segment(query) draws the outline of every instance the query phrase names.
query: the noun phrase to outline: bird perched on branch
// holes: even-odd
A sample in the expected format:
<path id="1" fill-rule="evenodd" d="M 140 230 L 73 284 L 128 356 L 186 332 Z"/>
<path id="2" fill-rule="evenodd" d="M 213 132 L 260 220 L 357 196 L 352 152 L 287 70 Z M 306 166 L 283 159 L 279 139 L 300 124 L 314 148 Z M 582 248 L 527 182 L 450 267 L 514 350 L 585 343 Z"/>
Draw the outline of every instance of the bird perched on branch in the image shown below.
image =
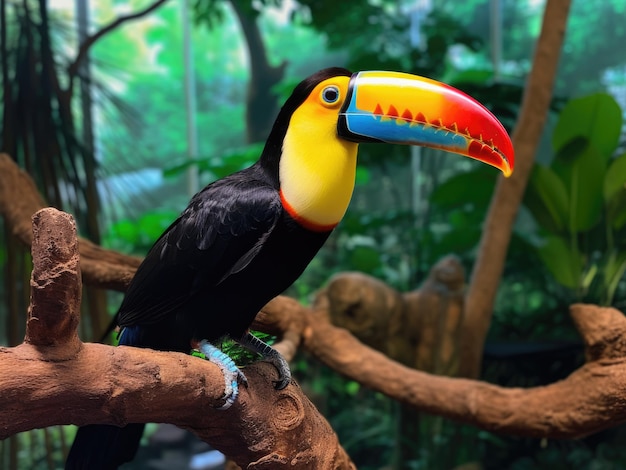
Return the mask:
<path id="1" fill-rule="evenodd" d="M 195 346 L 222 369 L 225 379 L 224 409 L 231 406 L 237 399 L 239 383 L 245 383 L 245 376 L 214 343 L 227 336 L 273 363 L 279 372 L 275 385 L 278 390 L 287 386 L 291 378 L 288 365 L 281 355 L 247 331 L 259 309 L 296 280 L 343 217 L 353 193 L 359 142 L 380 142 L 420 145 L 447 150 L 477 159 L 499 168 L 508 177 L 514 166 L 512 144 L 504 128 L 488 110 L 467 95 L 444 84 L 420 77 L 396 72 L 352 72 L 339 68 L 329 68 L 311 75 L 297 86 L 280 111 L 259 160 L 252 166 L 208 185 L 192 198 L 189 205 L 155 243 L 134 276 L 116 318 L 121 330 L 119 344 L 188 353 Z M 122 428 L 110 425 L 91 425 L 80 428 L 67 461 L 66 469 L 112 469 L 134 457 L 144 424 L 130 424 Z"/>

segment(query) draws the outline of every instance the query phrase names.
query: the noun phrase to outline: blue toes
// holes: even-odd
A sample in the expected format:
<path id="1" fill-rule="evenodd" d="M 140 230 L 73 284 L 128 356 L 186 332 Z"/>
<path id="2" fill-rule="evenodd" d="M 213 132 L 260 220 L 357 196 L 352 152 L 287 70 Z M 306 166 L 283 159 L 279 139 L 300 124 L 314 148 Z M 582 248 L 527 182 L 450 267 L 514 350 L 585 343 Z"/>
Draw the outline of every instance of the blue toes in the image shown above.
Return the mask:
<path id="1" fill-rule="evenodd" d="M 247 385 L 247 380 L 245 376 L 230 357 L 219 349 L 211 344 L 207 340 L 202 340 L 199 344 L 199 349 L 209 361 L 217 365 L 221 370 L 224 376 L 225 386 L 224 398 L 225 402 L 219 409 L 224 410 L 228 409 L 237 399 L 239 392 L 239 380 L 245 385 Z"/>

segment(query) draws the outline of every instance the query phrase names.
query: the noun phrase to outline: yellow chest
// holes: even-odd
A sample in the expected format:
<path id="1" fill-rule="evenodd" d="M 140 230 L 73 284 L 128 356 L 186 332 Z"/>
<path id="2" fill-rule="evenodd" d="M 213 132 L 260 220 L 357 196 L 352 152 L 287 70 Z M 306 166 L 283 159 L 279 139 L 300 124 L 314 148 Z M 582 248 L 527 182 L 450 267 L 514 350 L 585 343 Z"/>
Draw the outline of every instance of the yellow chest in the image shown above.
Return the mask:
<path id="1" fill-rule="evenodd" d="M 358 144 L 337 139 L 334 125 L 326 129 L 320 128 L 318 123 L 308 126 L 306 120 L 300 121 L 293 119 L 284 140 L 279 170 L 282 202 L 286 210 L 302 225 L 309 229 L 321 231 L 330 230 L 340 222 L 348 207 L 354 187 Z"/>

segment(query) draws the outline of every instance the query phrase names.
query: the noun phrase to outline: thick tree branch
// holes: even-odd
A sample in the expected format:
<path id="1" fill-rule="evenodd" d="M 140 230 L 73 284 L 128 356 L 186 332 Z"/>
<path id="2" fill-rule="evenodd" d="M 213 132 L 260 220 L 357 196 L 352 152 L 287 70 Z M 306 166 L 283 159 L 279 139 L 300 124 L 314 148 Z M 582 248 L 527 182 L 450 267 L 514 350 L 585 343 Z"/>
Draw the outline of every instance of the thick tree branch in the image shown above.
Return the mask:
<path id="1" fill-rule="evenodd" d="M 31 177 L 20 169 L 8 155 L 0 153 L 0 212 L 14 236 L 27 246 L 31 246 L 32 238 L 31 217 L 37 211 L 47 206 L 38 191 Z M 121 291 L 125 290 L 141 260 L 140 258 L 125 255 L 109 250 L 104 249 L 84 238 L 79 238 L 81 268 L 84 280 L 87 284 L 109 289 Z"/>
<path id="2" fill-rule="evenodd" d="M 328 321 L 328 299 L 323 299 L 316 308 L 295 308 L 291 299 L 280 297 L 270 302 L 256 319 L 255 327 L 263 331 L 265 323 L 289 325 L 292 332 L 301 324 L 302 347 L 335 371 L 387 396 L 423 411 L 492 431 L 521 436 L 544 438 L 578 438 L 626 422 L 626 350 L 623 339 L 626 335 L 626 319 L 622 313 L 614 309 L 581 304 L 572 306 L 571 314 L 586 344 L 588 362 L 564 380 L 547 386 L 524 389 L 502 387 L 475 380 L 437 376 L 406 367 L 361 343 L 346 330 L 335 327 Z"/>
<path id="3" fill-rule="evenodd" d="M 507 179 L 500 177 L 489 208 L 466 299 L 466 326 L 472 333 L 471 337 L 466 335 L 460 374 L 469 377 L 477 377 L 479 373 L 483 346 L 491 320 L 494 301 L 503 270 L 513 227 L 534 162 L 537 149 L 548 112 L 571 1 L 567 0 L 548 0 L 545 8 L 541 32 L 536 47 L 531 71 L 528 77 L 519 117 L 512 138 L 516 155 L 514 175 Z"/>
<path id="4" fill-rule="evenodd" d="M 492 430 L 520 435 L 543 437 L 579 437 L 626 421 L 624 408 L 626 368 L 622 343 L 626 333 L 626 320 L 617 310 L 584 305 L 572 306 L 572 315 L 587 345 L 588 363 L 564 380 L 548 386 L 528 389 L 508 389 L 477 381 L 440 377 L 410 369 L 363 345 L 345 330 L 333 327 L 328 320 L 333 299 L 323 295 L 313 309 L 305 308 L 293 299 L 279 297 L 268 304 L 257 317 L 254 328 L 281 336 L 278 348 L 289 357 L 301 346 L 333 369 L 395 399 L 425 411 Z M 88 372 L 112 370 L 122 367 L 116 376 L 120 381 L 127 371 L 156 395 L 172 393 L 166 386 L 171 380 L 182 381 L 181 387 L 203 383 L 220 383 L 219 373 L 211 365 L 183 355 L 159 353 L 152 354 L 139 350 L 78 343 L 70 338 L 68 342 L 75 345 L 63 354 L 82 364 L 76 367 L 62 361 L 38 363 L 35 358 L 49 358 L 53 356 L 51 347 L 24 345 L 17 348 L 0 350 L 0 386 L 3 409 L 16 409 L 25 400 L 10 400 L 16 396 L 30 396 L 44 407 L 46 403 L 59 413 L 53 421 L 84 423 L 71 409 L 93 403 L 93 422 L 112 420 L 111 410 L 119 406 L 120 423 L 139 419 L 165 421 L 184 412 L 177 409 L 170 417 L 166 410 L 130 409 L 118 400 L 99 411 L 103 401 L 112 400 L 125 388 L 131 397 L 141 386 L 109 382 L 101 385 L 77 375 L 60 386 L 55 380 L 80 371 Z M 30 179 L 16 168 L 10 158 L 0 156 L 0 210 L 16 235 L 27 245 L 33 238 L 24 232 L 24 218 L 30 218 L 29 212 L 42 204 Z M 98 248 L 99 258 L 90 249 L 83 252 L 86 241 L 79 242 L 84 281 L 99 286 L 115 285 L 124 286 L 134 271 L 134 259 Z M 366 299 L 388 299 L 380 305 L 392 306 L 397 293 L 386 292 L 374 293 L 367 289 L 388 289 L 384 284 L 375 283 L 364 290 Z M 12 415 L 13 422 L 0 423 L 7 434 L 25 429 L 26 407 Z M 83 394 L 63 408 L 59 397 L 84 382 Z M 216 403 L 221 393 L 221 386 L 203 392 L 203 400 L 188 391 L 189 399 Z M 253 389 L 261 396 L 271 393 L 271 366 L 265 389 L 254 386 L 242 391 L 243 404 Z M 246 370 L 249 378 L 263 373 L 263 367 L 254 365 Z M 32 310 L 27 340 L 33 337 L 34 318 Z M 8 374 L 6 367 L 18 369 L 20 374 Z M 34 422 L 29 426 L 40 427 L 51 422 Z M 45 334 L 47 324 L 36 337 L 52 337 Z M 189 423 L 189 427 L 201 428 L 205 424 Z M 51 303 L 40 302 L 34 293 L 34 305 Z M 46 402 L 45 395 L 59 393 Z M 74 305 L 67 311 L 78 312 Z M 202 379 L 203 373 L 213 378 Z M 64 268 L 61 273 L 73 272 Z"/>
<path id="5" fill-rule="evenodd" d="M 33 217 L 32 249 L 34 266 L 31 282 L 31 298 L 25 342 L 14 348 L 0 348 L 0 406 L 3 412 L 0 418 L 0 440 L 21 431 L 58 424 L 108 423 L 118 425 L 134 422 L 168 422 L 187 428 L 244 467 L 252 463 L 258 469 L 302 468 L 354 468 L 331 428 L 294 382 L 279 392 L 272 387 L 276 372 L 272 365 L 260 363 L 246 368 L 249 386 L 242 389 L 238 400 L 227 412 L 215 409 L 223 403 L 224 379 L 217 366 L 201 359 L 177 353 L 158 352 L 145 349 L 81 343 L 77 335 L 81 287 L 78 246 L 73 218 L 49 207 L 40 211 Z"/>
<path id="6" fill-rule="evenodd" d="M 230 455 L 235 452 L 214 439 L 232 419 L 229 413 L 240 413 L 236 432 L 243 432 L 244 424 L 258 430 L 262 420 L 250 422 L 246 413 L 258 408 L 269 409 L 266 419 L 271 420 L 280 413 L 263 401 L 271 395 L 277 408 L 294 402 L 295 398 L 283 398 L 271 388 L 275 372 L 271 366 L 260 364 L 245 369 L 252 386 L 243 390 L 236 409 L 223 414 L 212 412 L 223 390 L 221 375 L 212 365 L 198 359 L 175 353 L 154 353 L 134 348 L 113 348 L 101 345 L 80 343 L 74 336 L 60 334 L 55 322 L 43 321 L 37 306 L 48 306 L 54 314 L 65 303 L 70 319 L 65 323 L 73 327 L 78 309 L 63 296 L 48 300 L 33 291 L 33 303 L 28 324 L 27 343 L 16 348 L 0 348 L 0 407 L 6 411 L 0 419 L 0 437 L 25 429 L 57 423 L 113 422 L 118 423 L 145 420 L 171 422 L 190 428 Z M 332 326 L 328 320 L 334 299 L 324 294 L 312 309 L 304 307 L 293 299 L 279 297 L 270 302 L 257 317 L 254 328 L 276 334 L 284 340 L 277 346 L 289 355 L 300 346 L 338 372 L 417 409 L 487 429 L 512 434 L 550 438 L 579 437 L 626 422 L 626 372 L 624 338 L 626 334 L 626 318 L 617 310 L 586 305 L 573 305 L 571 314 L 587 345 L 587 363 L 564 380 L 544 387 L 510 389 L 473 380 L 435 376 L 403 366 L 361 343 L 345 330 Z M 76 258 L 59 251 L 62 269 L 45 268 L 41 272 L 58 273 L 49 279 L 64 287 L 69 282 L 63 276 L 76 276 L 79 271 L 67 262 Z M 368 289 L 390 289 L 382 283 L 374 283 L 362 291 L 366 299 L 392 299 L 398 295 L 390 292 L 369 293 Z M 6 217 L 7 204 L 2 192 L 6 190 L 7 173 L 0 171 L 0 208 Z M 53 334 L 44 334 L 49 329 L 67 340 L 68 347 L 45 343 Z M 111 269 L 110 261 L 93 259 L 87 266 L 91 269 Z M 57 247 L 67 238 L 55 232 L 39 231 L 39 235 L 56 234 L 52 246 Z M 128 270 L 110 270 L 107 284 L 117 275 L 125 277 Z M 49 282 L 33 276 L 33 286 L 49 287 Z M 180 397 L 170 408 L 164 406 L 162 401 L 172 396 Z M 6 223 L 20 223 L 18 213 L 11 213 Z M 24 194 L 13 199 L 18 205 L 30 198 Z M 137 396 L 143 396 L 141 406 L 129 406 Z M 83 276 L 84 282 L 99 282 L 97 276 Z M 285 393 L 294 393 L 295 385 L 287 388 Z M 226 440 L 232 444 L 234 437 L 228 433 Z M 363 300 L 352 299 L 348 306 Z M 394 306 L 389 300 L 380 305 Z"/>

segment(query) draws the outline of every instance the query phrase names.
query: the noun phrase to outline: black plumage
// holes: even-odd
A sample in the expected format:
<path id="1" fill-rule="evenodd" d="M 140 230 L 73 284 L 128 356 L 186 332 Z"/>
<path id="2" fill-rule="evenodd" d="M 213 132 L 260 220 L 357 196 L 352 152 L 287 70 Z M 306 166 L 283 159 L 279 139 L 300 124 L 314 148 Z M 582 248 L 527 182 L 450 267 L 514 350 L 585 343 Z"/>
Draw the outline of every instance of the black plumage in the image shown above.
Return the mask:
<path id="1" fill-rule="evenodd" d="M 238 338 L 245 332 L 261 307 L 292 284 L 300 275 L 325 241 L 330 232 L 314 232 L 301 227 L 284 209 L 279 196 L 280 182 L 278 170 L 283 141 L 292 114 L 317 84 L 328 78 L 341 75 L 350 76 L 350 71 L 338 68 L 329 68 L 312 75 L 298 85 L 279 113 L 259 161 L 250 167 L 210 184 L 193 197 L 188 207 L 155 243 L 138 270 L 119 309 L 118 324 L 128 330 L 128 339 L 123 343 L 158 349 L 189 351 L 191 339 L 213 341 L 225 335 Z"/>
<path id="2" fill-rule="evenodd" d="M 259 161 L 250 167 L 210 184 L 193 197 L 188 207 L 154 244 L 135 274 L 116 317 L 121 329 L 120 344 L 163 350 L 186 352 L 191 349 L 193 341 L 205 340 L 214 341 L 226 335 L 236 339 L 242 337 L 259 310 L 271 299 L 282 292 L 296 280 L 328 237 L 330 231 L 322 232 L 311 231 L 298 224 L 283 208 L 280 196 L 279 165 L 283 142 L 293 111 L 298 108 L 317 84 L 330 77 L 341 75 L 350 76 L 348 70 L 333 68 L 321 71 L 306 79 L 298 85 L 279 113 Z M 123 428 L 107 425 L 90 425 L 79 429 L 66 464 L 66 469 L 113 469 L 134 457 L 143 428 L 143 424 L 132 424 Z"/>
<path id="3" fill-rule="evenodd" d="M 321 71 L 300 82 L 281 110 L 258 162 L 249 168 L 209 185 L 192 199 L 189 206 L 154 245 L 137 271 L 117 315 L 121 327 L 120 344 L 187 352 L 195 341 L 206 357 L 220 367 L 224 375 L 224 408 L 232 405 L 237 398 L 238 382 L 246 379 L 230 359 L 210 343 L 226 335 L 272 362 L 278 370 L 277 388 L 286 387 L 291 376 L 287 362 L 277 352 L 246 332 L 259 309 L 295 281 L 325 241 L 348 207 L 354 184 L 358 143 L 373 141 L 428 146 L 452 151 L 498 167 L 507 177 L 513 171 L 514 155 L 512 144 L 504 128 L 484 106 L 451 87 L 423 78 L 397 72 L 362 72 L 352 75 L 345 69 L 332 68 Z M 68 459 L 67 469 L 110 469 L 131 458 L 137 448 L 143 425 L 132 424 L 122 428 L 100 425 L 83 427 L 78 433 Z"/>
<path id="4" fill-rule="evenodd" d="M 261 307 L 288 287 L 301 273 L 326 239 L 329 233 L 312 232 L 301 227 L 283 209 L 276 185 L 258 163 L 247 169 L 211 184 L 193 198 L 189 206 L 155 244 L 138 270 L 119 311 L 119 325 L 134 337 L 130 344 L 159 349 L 189 351 L 191 339 L 215 341 L 226 334 L 236 339 L 242 336 Z"/>

